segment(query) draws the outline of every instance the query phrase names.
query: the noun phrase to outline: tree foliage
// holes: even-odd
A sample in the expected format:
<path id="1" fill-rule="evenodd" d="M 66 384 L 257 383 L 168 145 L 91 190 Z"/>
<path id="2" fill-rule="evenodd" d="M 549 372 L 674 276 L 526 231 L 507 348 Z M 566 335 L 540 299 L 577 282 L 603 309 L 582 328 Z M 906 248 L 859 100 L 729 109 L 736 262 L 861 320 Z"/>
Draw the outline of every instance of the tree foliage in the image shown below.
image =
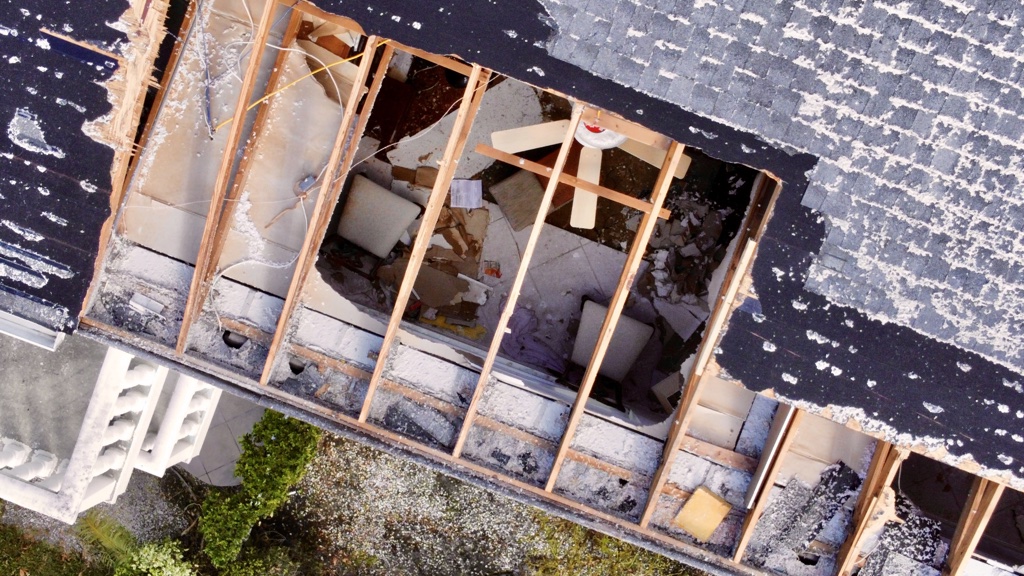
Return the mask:
<path id="1" fill-rule="evenodd" d="M 250 433 L 241 439 L 242 454 L 236 464 L 235 474 L 243 480 L 240 489 L 234 492 L 212 491 L 204 502 L 199 528 L 204 538 L 204 551 L 216 567 L 225 568 L 235 561 L 252 529 L 259 521 L 272 515 L 287 499 L 292 486 L 301 479 L 307 466 L 315 455 L 321 432 L 315 427 L 268 409 Z"/>

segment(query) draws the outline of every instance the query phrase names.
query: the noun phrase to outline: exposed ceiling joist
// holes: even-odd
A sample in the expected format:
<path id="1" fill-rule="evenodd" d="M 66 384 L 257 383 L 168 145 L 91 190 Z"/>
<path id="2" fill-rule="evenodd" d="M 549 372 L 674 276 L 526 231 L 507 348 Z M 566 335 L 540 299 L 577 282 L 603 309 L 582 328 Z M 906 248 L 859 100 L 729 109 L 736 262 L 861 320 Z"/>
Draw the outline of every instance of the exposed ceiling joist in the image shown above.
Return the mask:
<path id="1" fill-rule="evenodd" d="M 365 422 L 370 412 L 375 390 L 382 379 L 388 356 L 395 340 L 418 274 L 448 193 L 457 165 L 457 158 L 461 157 L 472 126 L 489 83 L 490 73 L 478 66 L 473 66 L 443 158 L 438 175 L 421 219 L 420 227 L 412 247 L 407 266 L 396 296 L 393 308 L 359 417 L 359 422 Z"/>
<path id="2" fill-rule="evenodd" d="M 299 304 L 306 279 L 316 260 L 316 254 L 324 235 L 333 209 L 337 202 L 341 187 L 336 181 L 347 173 L 351 165 L 343 162 L 343 153 L 347 146 L 353 148 L 361 133 L 356 133 L 349 137 L 360 96 L 360 90 L 352 90 L 346 103 L 344 113 L 331 154 L 324 172 L 325 175 L 318 194 L 316 203 L 310 215 L 312 225 L 308 228 L 296 262 L 294 271 L 263 370 L 259 383 L 264 386 L 268 383 L 294 311 Z M 377 36 L 370 36 L 360 62 L 355 85 L 363 86 L 367 81 L 375 52 L 380 46 Z M 367 112 L 372 106 L 380 87 L 376 77 L 364 105 Z M 385 70 L 389 60 L 384 59 L 381 65 Z M 344 156 L 345 160 L 351 158 L 351 153 Z"/>
<path id="3" fill-rule="evenodd" d="M 676 170 L 683 156 L 684 146 L 673 141 L 655 184 L 652 200 L 653 207 L 652 212 L 644 215 L 635 236 L 617 287 L 611 301 L 594 350 L 581 383 L 546 486 L 547 492 L 554 490 L 565 454 L 571 444 L 577 428 L 582 418 L 589 395 L 612 340 L 614 333 L 650 239 L 657 225 L 657 217 L 653 215 L 659 211 L 667 196 Z"/>

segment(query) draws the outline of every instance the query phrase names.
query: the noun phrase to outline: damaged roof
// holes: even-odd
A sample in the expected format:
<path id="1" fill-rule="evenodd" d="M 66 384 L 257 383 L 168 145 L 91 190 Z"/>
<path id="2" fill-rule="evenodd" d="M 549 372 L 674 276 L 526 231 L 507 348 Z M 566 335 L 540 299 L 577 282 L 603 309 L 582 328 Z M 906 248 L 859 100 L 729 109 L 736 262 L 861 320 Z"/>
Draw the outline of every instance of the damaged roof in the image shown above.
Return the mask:
<path id="1" fill-rule="evenodd" d="M 70 38 L 106 49 L 115 49 L 126 37 L 106 23 L 116 22 L 129 5 L 123 1 L 97 1 L 86 11 L 68 12 L 65 1 L 38 1 L 0 2 L 0 121 L 5 129 L 0 141 L 0 272 L 0 308 L 58 331 L 74 328 L 92 278 L 102 225 L 109 213 L 113 149 L 92 139 L 86 132 L 86 125 L 112 111 L 102 84 L 115 73 L 117 61 L 66 39 Z"/>
<path id="2" fill-rule="evenodd" d="M 803 405 L 844 407 L 862 423 L 910 445 L 919 441 L 1023 478 L 1019 409 L 1024 358 L 1024 201 L 1019 194 L 1024 146 L 1024 52 L 1024 7 L 1006 2 L 905 3 L 865 0 L 830 1 L 821 6 L 795 2 L 736 5 L 714 2 L 592 0 L 588 2 L 540 0 L 537 4 L 499 1 L 484 10 L 450 1 L 417 6 L 386 0 L 358 10 L 343 1 L 327 2 L 330 10 L 354 17 L 368 29 L 438 52 L 451 52 L 538 85 L 574 94 L 723 159 L 767 169 L 786 182 L 752 272 L 762 311 L 735 315 L 723 339 L 718 363 L 752 389 L 768 389 Z"/>

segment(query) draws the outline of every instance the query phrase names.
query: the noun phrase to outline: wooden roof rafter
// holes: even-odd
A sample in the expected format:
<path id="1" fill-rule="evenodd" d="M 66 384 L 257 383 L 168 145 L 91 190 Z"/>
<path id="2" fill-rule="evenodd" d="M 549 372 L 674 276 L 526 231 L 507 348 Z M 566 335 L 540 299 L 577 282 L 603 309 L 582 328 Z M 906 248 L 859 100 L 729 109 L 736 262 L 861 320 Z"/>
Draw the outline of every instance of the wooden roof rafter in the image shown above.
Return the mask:
<path id="1" fill-rule="evenodd" d="M 341 188 L 341 182 L 350 168 L 357 140 L 362 134 L 369 113 L 360 114 L 354 134 L 352 130 L 361 91 L 353 89 L 350 93 L 332 151 L 324 172 L 324 178 L 309 220 L 309 226 L 295 264 L 295 268 L 259 382 L 262 387 L 268 383 L 278 355 L 285 338 L 292 314 L 300 302 L 306 279 L 316 260 L 316 254 L 330 220 L 332 211 L 338 200 Z M 366 84 L 375 54 L 381 44 L 377 36 L 369 36 L 353 85 L 362 86 Z M 364 104 L 365 112 L 372 107 L 381 85 L 392 51 L 385 48 L 384 57 L 379 65 Z"/>
<path id="2" fill-rule="evenodd" d="M 609 347 L 617 325 L 650 239 L 657 225 L 657 216 L 666 198 L 677 168 L 682 159 L 684 147 L 677 142 L 672 142 L 669 146 L 667 155 L 655 184 L 652 196 L 652 211 L 644 214 L 635 236 L 617 287 L 610 303 L 592 355 L 580 386 L 545 488 L 549 492 L 553 492 L 566 453 L 571 445 L 577 428 L 582 419 L 589 396 Z"/>
<path id="3" fill-rule="evenodd" d="M 575 129 L 579 125 L 585 107 L 577 105 L 573 110 L 571 119 L 551 172 L 551 177 L 540 202 L 530 234 L 521 256 L 519 266 L 497 324 L 475 388 L 452 453 L 453 458 L 459 458 L 464 446 L 481 401 L 484 389 L 490 377 L 503 338 L 507 330 L 524 282 L 548 212 L 574 140 Z"/>
<path id="4" fill-rule="evenodd" d="M 99 277 L 108 253 L 110 239 L 115 233 L 115 227 L 124 225 L 121 215 L 128 197 L 128 192 L 137 172 L 142 150 L 146 149 L 167 93 L 171 79 L 175 76 L 182 51 L 186 43 L 185 39 L 191 34 L 196 9 L 194 3 L 189 3 L 182 20 L 179 35 L 175 40 L 160 83 L 156 84 L 156 92 L 150 108 L 157 113 L 150 113 L 146 119 L 137 143 L 133 142 L 123 164 L 123 173 L 112 179 L 113 187 L 110 202 L 111 215 L 101 229 L 93 277 Z M 83 301 L 82 311 L 88 310 L 92 303 L 94 295 L 100 284 L 95 281 L 90 284 Z M 141 98 L 145 98 L 146 90 L 141 90 Z M 146 82 L 152 84 L 153 80 L 151 76 Z M 123 231 L 118 229 L 116 233 Z"/>
<path id="5" fill-rule="evenodd" d="M 266 100 L 259 108 L 241 159 L 238 164 L 230 190 L 226 194 L 222 215 L 213 232 L 212 247 L 208 253 L 201 246 L 200 257 L 206 254 L 207 260 L 202 266 L 198 261 L 186 302 L 178 344 L 179 353 L 183 352 L 191 326 L 200 314 L 212 285 L 232 225 L 238 199 L 248 181 L 251 164 L 258 146 L 262 139 L 263 127 L 268 117 L 272 100 Z M 267 86 L 267 93 L 272 93 L 278 86 L 288 52 L 284 50 L 279 50 Z M 289 46 L 296 37 L 301 19 L 301 12 L 293 10 L 286 25 L 281 46 Z M 265 11 L 274 12 L 269 6 Z M 238 124 L 238 117 L 231 122 Z M 204 234 L 204 244 L 208 241 Z"/>
<path id="6" fill-rule="evenodd" d="M 682 395 L 676 409 L 659 466 L 656 473 L 640 523 L 644 527 L 649 523 L 657 507 L 659 488 L 667 479 L 679 450 L 686 439 L 690 421 L 700 398 L 700 387 L 704 372 L 725 321 L 731 312 L 731 305 L 736 296 L 744 274 L 752 261 L 757 239 L 763 230 L 771 206 L 778 194 L 780 186 L 762 172 L 758 176 L 753 185 L 754 195 L 753 208 L 746 218 L 737 243 L 743 248 L 734 253 L 725 281 L 722 285 L 706 332 L 697 351 L 697 359 L 692 366 L 682 389 Z"/>
<path id="7" fill-rule="evenodd" d="M 736 563 L 740 563 L 753 535 L 754 530 L 767 505 L 771 490 L 776 481 L 785 461 L 785 457 L 798 434 L 800 425 L 805 414 L 802 410 L 791 407 L 785 407 L 793 412 L 785 426 L 782 439 L 777 449 L 768 455 L 770 461 L 766 463 L 766 472 L 759 492 L 754 498 L 753 505 L 748 512 L 741 529 L 739 541 L 737 543 L 732 560 Z"/>
<path id="8" fill-rule="evenodd" d="M 211 199 L 205 222 L 204 229 L 189 290 L 189 298 L 193 303 L 192 308 L 186 308 L 177 340 L 176 351 L 179 355 L 183 353 L 187 345 L 188 334 L 197 312 L 192 294 L 198 292 L 199 286 L 206 277 L 214 246 L 213 239 L 217 228 L 220 224 L 223 205 L 228 192 L 237 150 L 244 132 L 245 118 L 247 114 L 262 60 L 265 46 L 271 31 L 277 0 L 266 0 L 263 12 L 252 41 L 252 47 L 248 63 L 241 84 L 229 131 L 211 195 Z"/>
<path id="9" fill-rule="evenodd" d="M 490 71 L 474 64 L 452 129 L 452 134 L 448 141 L 434 185 L 422 216 L 421 221 L 395 301 L 391 316 L 385 332 L 373 374 L 370 381 L 358 420 L 365 423 L 369 415 L 375 391 L 382 378 L 388 356 L 395 341 L 418 274 L 449 190 L 459 159 L 462 154 L 472 126 L 489 83 Z"/>
<path id="10" fill-rule="evenodd" d="M 998 483 L 976 475 L 958 521 L 956 530 L 951 541 L 947 560 L 942 572 L 943 576 L 959 576 L 972 556 L 997 506 L 1005 488 L 1004 484 Z"/>
<path id="11" fill-rule="evenodd" d="M 909 455 L 909 451 L 898 448 L 886 441 L 878 441 L 864 481 L 861 487 L 851 520 L 853 527 L 840 549 L 837 558 L 837 576 L 848 576 L 857 560 L 865 531 L 869 520 L 874 515 L 883 490 L 891 485 L 902 463 Z"/>

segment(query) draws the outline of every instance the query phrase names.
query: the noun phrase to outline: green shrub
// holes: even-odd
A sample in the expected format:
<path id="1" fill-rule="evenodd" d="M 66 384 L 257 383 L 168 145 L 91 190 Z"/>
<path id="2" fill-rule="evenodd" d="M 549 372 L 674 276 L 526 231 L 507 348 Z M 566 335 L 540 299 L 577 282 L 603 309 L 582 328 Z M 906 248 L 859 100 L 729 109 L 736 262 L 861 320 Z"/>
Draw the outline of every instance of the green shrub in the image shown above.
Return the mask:
<path id="1" fill-rule="evenodd" d="M 243 480 L 239 491 L 231 493 L 212 491 L 204 503 L 199 527 L 204 539 L 204 550 L 214 566 L 222 569 L 230 565 L 237 557 L 253 526 L 262 519 L 271 516 L 287 499 L 290 488 L 301 479 L 309 462 L 314 458 L 321 431 L 313 426 L 268 410 L 250 433 L 243 437 L 241 443 L 243 452 L 235 466 L 235 474 Z"/>
<path id="2" fill-rule="evenodd" d="M 527 573 L 533 576 L 551 576 L 564 574 L 585 575 L 628 574 L 636 576 L 697 576 L 703 573 L 684 566 L 672 560 L 623 541 L 588 529 L 574 523 L 536 513 L 539 530 L 539 553 L 530 559 Z"/>
<path id="3" fill-rule="evenodd" d="M 251 557 L 236 563 L 221 572 L 221 576 L 298 576 L 301 565 L 291 560 L 286 549 L 278 547 L 272 547 L 259 557 Z"/>
<path id="4" fill-rule="evenodd" d="M 184 561 L 182 551 L 176 542 L 168 540 L 158 543 L 147 543 L 133 550 L 129 558 L 117 567 L 114 576 L 195 576 L 196 573 L 192 567 Z"/>

